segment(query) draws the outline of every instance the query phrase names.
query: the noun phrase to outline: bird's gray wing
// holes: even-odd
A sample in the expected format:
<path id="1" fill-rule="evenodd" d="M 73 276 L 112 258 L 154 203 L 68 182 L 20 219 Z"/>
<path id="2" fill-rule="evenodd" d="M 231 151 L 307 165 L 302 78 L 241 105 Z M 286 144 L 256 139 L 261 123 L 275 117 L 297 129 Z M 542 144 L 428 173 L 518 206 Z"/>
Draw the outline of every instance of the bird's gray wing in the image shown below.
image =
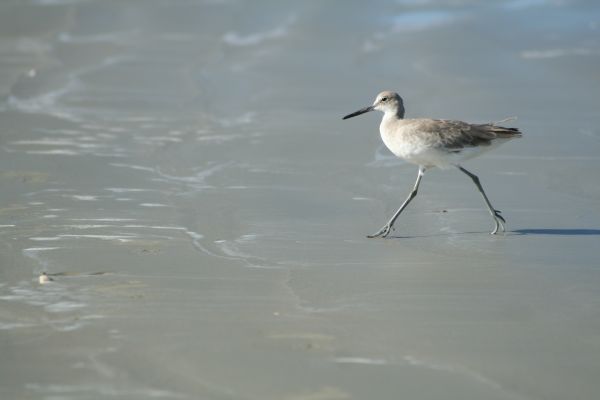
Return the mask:
<path id="1" fill-rule="evenodd" d="M 464 148 L 469 147 L 486 146 L 490 145 L 493 140 L 499 138 L 508 138 L 520 136 L 520 132 L 515 128 L 506 128 L 490 124 L 470 124 L 462 121 L 450 120 L 428 120 L 423 126 L 423 130 L 429 132 L 431 137 L 435 140 L 434 146 L 446 149 L 452 151 L 459 151 Z"/>

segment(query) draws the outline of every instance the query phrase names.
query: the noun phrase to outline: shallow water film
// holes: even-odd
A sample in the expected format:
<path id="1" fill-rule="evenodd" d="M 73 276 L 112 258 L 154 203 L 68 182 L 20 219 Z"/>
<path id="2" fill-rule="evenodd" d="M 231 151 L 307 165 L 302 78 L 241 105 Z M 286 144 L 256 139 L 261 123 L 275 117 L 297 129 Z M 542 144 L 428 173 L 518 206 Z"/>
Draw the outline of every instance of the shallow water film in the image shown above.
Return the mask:
<path id="1" fill-rule="evenodd" d="M 0 397 L 4 399 L 241 399 L 245 400 L 446 399 L 466 400 L 595 399 L 600 391 L 600 119 L 600 2 L 568 0 L 448 1 L 407 0 L 387 1 L 91 0 L 4 0 L 0 4 Z M 489 236 L 493 224 L 472 181 L 456 170 L 430 170 L 425 176 L 418 195 L 400 218 L 390 239 L 368 239 L 393 213 L 412 188 L 418 168 L 394 157 L 383 145 L 377 131 L 381 114 L 371 113 L 343 122 L 340 117 L 371 104 L 378 91 L 389 89 L 401 93 L 408 116 L 487 122 L 517 117 L 502 124 L 519 128 L 525 135 L 464 165 L 479 176 L 488 195 L 507 220 L 506 235 Z"/>

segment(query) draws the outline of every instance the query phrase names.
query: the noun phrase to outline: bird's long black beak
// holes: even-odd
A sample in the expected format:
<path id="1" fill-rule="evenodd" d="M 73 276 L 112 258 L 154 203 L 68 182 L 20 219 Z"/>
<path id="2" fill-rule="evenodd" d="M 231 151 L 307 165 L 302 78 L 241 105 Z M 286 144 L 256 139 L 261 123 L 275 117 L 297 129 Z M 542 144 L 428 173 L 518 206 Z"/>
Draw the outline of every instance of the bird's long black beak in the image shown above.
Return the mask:
<path id="1" fill-rule="evenodd" d="M 374 106 L 368 106 L 345 116 L 343 118 L 344 120 L 350 118 L 366 113 L 374 110 Z"/>

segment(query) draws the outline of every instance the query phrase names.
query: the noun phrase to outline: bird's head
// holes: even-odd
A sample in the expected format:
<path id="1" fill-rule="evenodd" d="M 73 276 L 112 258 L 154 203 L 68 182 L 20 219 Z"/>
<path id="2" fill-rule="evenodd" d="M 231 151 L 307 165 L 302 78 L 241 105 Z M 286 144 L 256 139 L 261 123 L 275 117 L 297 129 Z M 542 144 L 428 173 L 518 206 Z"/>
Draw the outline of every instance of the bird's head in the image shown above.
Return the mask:
<path id="1" fill-rule="evenodd" d="M 405 111 L 402 98 L 397 93 L 390 91 L 383 91 L 377 95 L 373 105 L 361 109 L 353 113 L 346 115 L 343 119 L 351 118 L 374 110 L 381 111 L 387 114 L 390 113 L 395 115 L 403 119 Z"/>

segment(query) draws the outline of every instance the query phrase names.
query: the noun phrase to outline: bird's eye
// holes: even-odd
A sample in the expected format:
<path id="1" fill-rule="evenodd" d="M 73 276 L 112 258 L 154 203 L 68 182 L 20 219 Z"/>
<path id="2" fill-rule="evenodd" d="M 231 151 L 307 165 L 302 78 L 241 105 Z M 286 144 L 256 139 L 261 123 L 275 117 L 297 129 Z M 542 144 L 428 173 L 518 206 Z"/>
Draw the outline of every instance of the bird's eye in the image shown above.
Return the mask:
<path id="1" fill-rule="evenodd" d="M 380 100 L 383 102 L 387 101 L 389 99 L 386 97 L 384 97 Z"/>

